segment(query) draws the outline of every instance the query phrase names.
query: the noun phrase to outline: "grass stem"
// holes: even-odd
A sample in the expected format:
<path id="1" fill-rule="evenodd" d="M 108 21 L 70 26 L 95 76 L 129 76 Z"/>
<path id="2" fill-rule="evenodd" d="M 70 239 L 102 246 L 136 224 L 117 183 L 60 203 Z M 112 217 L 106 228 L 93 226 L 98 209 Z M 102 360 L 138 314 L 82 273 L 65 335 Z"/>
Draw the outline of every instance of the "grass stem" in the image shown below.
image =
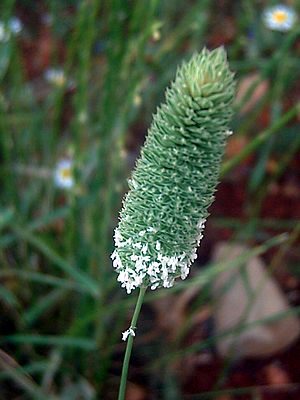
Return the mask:
<path id="1" fill-rule="evenodd" d="M 125 354 L 123 363 L 122 372 L 119 391 L 118 400 L 125 400 L 126 390 L 127 378 L 130 359 L 133 343 L 134 336 L 130 335 L 128 337 Z M 140 287 L 140 291 L 139 294 L 132 319 L 130 328 L 135 329 L 140 312 L 144 297 L 147 288 L 145 287 Z"/>

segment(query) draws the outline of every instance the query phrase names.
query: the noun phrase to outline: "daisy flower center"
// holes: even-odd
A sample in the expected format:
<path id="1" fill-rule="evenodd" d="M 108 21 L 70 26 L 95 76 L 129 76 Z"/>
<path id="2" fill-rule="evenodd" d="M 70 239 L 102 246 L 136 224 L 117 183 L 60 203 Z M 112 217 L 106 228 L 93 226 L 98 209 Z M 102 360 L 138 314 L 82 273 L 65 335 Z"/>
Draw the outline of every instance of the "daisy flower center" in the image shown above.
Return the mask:
<path id="1" fill-rule="evenodd" d="M 273 18 L 274 22 L 279 23 L 284 23 L 288 18 L 288 16 L 286 12 L 282 11 L 275 11 L 273 15 Z"/>
<path id="2" fill-rule="evenodd" d="M 65 79 L 63 75 L 59 75 L 57 76 L 56 76 L 54 80 L 56 84 L 62 86 L 64 84 L 65 80 Z"/>
<path id="3" fill-rule="evenodd" d="M 71 173 L 71 169 L 69 168 L 63 168 L 60 173 L 62 178 L 63 179 L 67 179 L 71 178 L 72 174 Z"/>

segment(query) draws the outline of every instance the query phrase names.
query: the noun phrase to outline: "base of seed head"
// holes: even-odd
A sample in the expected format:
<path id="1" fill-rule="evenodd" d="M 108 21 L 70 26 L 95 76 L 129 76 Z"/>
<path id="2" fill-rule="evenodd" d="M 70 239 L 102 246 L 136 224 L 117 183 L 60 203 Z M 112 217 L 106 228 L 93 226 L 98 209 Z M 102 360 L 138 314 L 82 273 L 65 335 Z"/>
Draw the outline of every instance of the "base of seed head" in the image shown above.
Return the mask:
<path id="1" fill-rule="evenodd" d="M 126 240 L 122 237 L 117 227 L 114 236 L 116 249 L 111 256 L 114 267 L 119 274 L 117 280 L 121 283 L 121 287 L 125 288 L 128 294 L 136 288 L 144 284 L 154 290 L 159 287 L 169 288 L 173 286 L 176 278 L 179 277 L 184 280 L 189 275 L 190 267 L 197 257 L 197 249 L 203 236 L 202 232 L 204 228 L 205 219 L 201 219 L 197 225 L 197 234 L 194 239 L 195 246 L 190 253 L 175 254 L 171 256 L 164 254 L 162 245 L 159 241 L 151 240 L 145 242 L 141 239 L 148 233 L 151 234 L 153 232 L 158 233 L 154 229 L 148 228 L 147 231 L 140 231 L 138 241 L 134 241 L 130 238 Z M 134 264 L 134 266 L 130 268 L 122 264 L 120 256 L 118 252 L 120 250 L 126 251 L 132 249 L 133 253 L 130 257 Z"/>

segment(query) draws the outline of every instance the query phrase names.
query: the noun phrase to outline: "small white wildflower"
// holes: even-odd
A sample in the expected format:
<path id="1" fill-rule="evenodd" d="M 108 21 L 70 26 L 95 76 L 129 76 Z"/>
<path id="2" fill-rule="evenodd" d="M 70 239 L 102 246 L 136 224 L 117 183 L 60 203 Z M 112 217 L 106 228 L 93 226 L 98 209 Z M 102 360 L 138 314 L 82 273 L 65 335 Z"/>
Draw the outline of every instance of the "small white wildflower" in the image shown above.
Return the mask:
<path id="1" fill-rule="evenodd" d="M 73 165 L 73 161 L 69 159 L 61 159 L 57 164 L 54 173 L 54 180 L 57 187 L 66 189 L 70 189 L 74 185 L 73 170 L 72 172 Z"/>
<path id="2" fill-rule="evenodd" d="M 19 18 L 16 17 L 12 17 L 9 21 L 8 25 L 10 30 L 13 34 L 17 34 L 20 33 L 23 27 L 22 23 Z"/>
<path id="3" fill-rule="evenodd" d="M 119 274 L 118 279 L 119 282 L 123 282 L 124 280 L 128 280 L 128 273 L 125 269 L 123 272 L 122 270 Z"/>
<path id="4" fill-rule="evenodd" d="M 159 282 L 154 283 L 156 284 L 151 285 L 150 289 L 151 287 L 151 290 L 154 290 L 158 288 L 159 284 Z"/>
<path id="5" fill-rule="evenodd" d="M 161 37 L 161 34 L 159 30 L 157 29 L 153 32 L 152 37 L 153 41 L 159 41 Z"/>
<path id="6" fill-rule="evenodd" d="M 21 32 L 22 28 L 22 24 L 20 20 L 16 17 L 13 17 L 7 22 L 0 21 L 0 42 L 4 43 L 5 42 L 9 41 L 11 37 L 11 35 L 15 35 Z"/>
<path id="7" fill-rule="evenodd" d="M 181 279 L 184 279 L 182 280 L 186 279 L 187 275 L 188 277 L 189 272 L 189 268 L 188 266 L 184 264 L 183 266 L 182 264 L 181 271 Z"/>
<path id="8" fill-rule="evenodd" d="M 152 34 L 151 39 L 155 42 L 160 40 L 161 38 L 161 32 L 162 22 L 160 21 L 155 21 L 152 27 Z"/>
<path id="9" fill-rule="evenodd" d="M 201 218 L 200 218 L 198 222 L 197 227 L 199 230 L 204 229 L 205 224 L 206 220 L 207 219 Z"/>
<path id="10" fill-rule="evenodd" d="M 133 104 L 137 107 L 139 107 L 140 106 L 142 102 L 142 98 L 141 98 L 140 94 L 135 94 L 133 100 Z"/>
<path id="11" fill-rule="evenodd" d="M 135 267 L 137 272 L 143 271 L 145 267 L 144 261 L 142 256 L 138 256 L 138 259 L 136 260 Z"/>
<path id="12" fill-rule="evenodd" d="M 198 247 L 199 246 L 201 241 L 203 237 L 203 234 L 202 233 L 198 233 L 200 234 L 196 237 L 196 242 Z"/>
<path id="13" fill-rule="evenodd" d="M 78 115 L 78 121 L 80 124 L 84 124 L 86 123 L 88 119 L 88 115 L 85 111 L 81 111 Z"/>
<path id="14" fill-rule="evenodd" d="M 184 279 L 189 275 L 190 267 L 197 257 L 196 246 L 190 254 L 175 254 L 171 256 L 164 254 L 161 244 L 158 240 L 152 241 L 145 237 L 146 232 L 156 232 L 155 228 L 149 227 L 137 233 L 142 238 L 137 242 L 133 242 L 130 238 L 125 240 L 120 233 L 118 228 L 115 229 L 114 237 L 116 249 L 111 256 L 113 262 L 113 266 L 119 274 L 118 281 L 121 282 L 121 286 L 125 288 L 128 294 L 133 290 L 146 282 L 152 290 L 161 287 L 169 288 L 173 286 L 176 277 L 180 277 Z M 121 248 L 132 248 L 136 250 L 129 258 L 131 266 L 122 264 L 120 255 L 117 250 Z M 202 236 L 202 232 L 206 220 L 200 217 L 196 226 L 195 245 L 199 245 Z"/>
<path id="15" fill-rule="evenodd" d="M 152 227 L 148 227 L 147 230 L 149 232 L 156 232 L 155 228 Z"/>
<path id="16" fill-rule="evenodd" d="M 141 252 L 144 254 L 146 254 L 148 249 L 148 243 L 145 243 L 142 247 Z"/>
<path id="17" fill-rule="evenodd" d="M 197 252 L 197 248 L 195 248 L 193 253 L 191 254 L 190 258 L 191 262 L 194 262 L 197 258 L 198 257 Z"/>
<path id="18" fill-rule="evenodd" d="M 293 26 L 296 20 L 296 14 L 293 8 L 289 7 L 285 5 L 280 4 L 275 6 L 268 8 L 264 11 L 263 18 L 265 24 L 268 29 L 275 30 L 285 32 L 290 30 Z"/>
<path id="19" fill-rule="evenodd" d="M 151 262 L 149 267 L 148 270 L 148 275 L 150 276 L 150 280 L 153 281 L 155 280 L 153 279 L 157 279 L 157 274 L 161 273 L 159 268 L 160 264 L 159 263 L 154 261 L 155 262 Z"/>
<path id="20" fill-rule="evenodd" d="M 123 240 L 123 238 L 119 230 L 117 229 L 115 229 L 114 236 L 115 244 L 117 247 L 121 247 Z"/>
<path id="21" fill-rule="evenodd" d="M 55 86 L 60 87 L 64 86 L 67 80 L 64 72 L 63 69 L 57 68 L 51 68 L 47 70 L 44 75 L 45 79 L 51 84 Z"/>
<path id="22" fill-rule="evenodd" d="M 42 22 L 46 25 L 51 25 L 53 22 L 53 16 L 51 14 L 47 13 L 46 13 L 42 15 Z"/>
<path id="23" fill-rule="evenodd" d="M 122 340 L 125 341 L 127 340 L 128 336 L 130 336 L 135 337 L 135 333 L 133 328 L 131 326 L 130 328 L 123 332 L 122 335 Z"/>

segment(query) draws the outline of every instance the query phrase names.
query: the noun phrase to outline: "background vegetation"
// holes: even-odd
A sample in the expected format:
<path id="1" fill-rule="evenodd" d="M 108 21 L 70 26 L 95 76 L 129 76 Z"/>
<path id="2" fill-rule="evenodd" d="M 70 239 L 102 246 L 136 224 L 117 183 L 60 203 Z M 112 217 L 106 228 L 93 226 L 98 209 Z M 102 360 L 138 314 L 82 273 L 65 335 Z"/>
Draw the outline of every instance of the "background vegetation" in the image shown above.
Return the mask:
<path id="1" fill-rule="evenodd" d="M 116 399 L 124 347 L 120 333 L 127 328 L 136 294 L 127 296 L 117 283 L 109 256 L 113 249 L 112 235 L 129 175 L 156 107 L 163 98 L 164 90 L 173 77 L 178 64 L 205 45 L 211 48 L 224 44 L 239 84 L 233 128 L 222 170 L 222 180 L 192 276 L 172 289 L 148 292 L 143 310 L 130 373 L 129 399 L 262 399 L 265 393 L 259 386 L 272 384 L 258 379 L 228 382 L 232 364 L 215 355 L 214 346 L 218 338 L 212 328 L 210 287 L 215 276 L 224 269 L 238 267 L 256 254 L 263 255 L 268 264 L 279 258 L 280 274 L 273 268 L 276 279 L 287 293 L 294 307 L 288 312 L 299 313 L 299 239 L 300 221 L 299 122 L 300 32 L 299 25 L 284 33 L 272 31 L 263 24 L 263 11 L 272 1 L 228 1 L 198 0 L 178 1 L 71 0 L 59 1 L 2 0 L 0 6 L 1 20 L 7 25 L 12 17 L 19 17 L 23 29 L 0 42 L 0 130 L 1 165 L 0 248 L 0 335 L 0 399 Z M 222 240 L 238 240 L 250 248 L 234 263 L 213 263 L 210 258 L 215 244 Z M 62 159 L 72 160 L 74 167 L 74 185 L 68 189 L 59 188 L 53 177 L 57 163 Z M 202 354 L 210 354 L 210 361 L 205 370 L 189 368 L 189 360 Z M 172 324 L 167 314 L 186 293 L 189 300 Z M 49 69 L 61 72 L 61 79 L 49 79 Z M 214 375 L 216 371 L 224 376 L 220 385 Z M 192 324 L 194 315 L 202 315 L 200 322 Z M 250 367 L 259 374 L 261 363 Z M 299 13 L 300 4 L 296 1 L 292 4 Z M 293 369 L 288 358 L 284 367 Z M 299 356 L 299 345 L 293 353 Z M 271 315 L 276 320 L 284 315 Z M 239 369 L 249 368 L 242 363 Z"/>

